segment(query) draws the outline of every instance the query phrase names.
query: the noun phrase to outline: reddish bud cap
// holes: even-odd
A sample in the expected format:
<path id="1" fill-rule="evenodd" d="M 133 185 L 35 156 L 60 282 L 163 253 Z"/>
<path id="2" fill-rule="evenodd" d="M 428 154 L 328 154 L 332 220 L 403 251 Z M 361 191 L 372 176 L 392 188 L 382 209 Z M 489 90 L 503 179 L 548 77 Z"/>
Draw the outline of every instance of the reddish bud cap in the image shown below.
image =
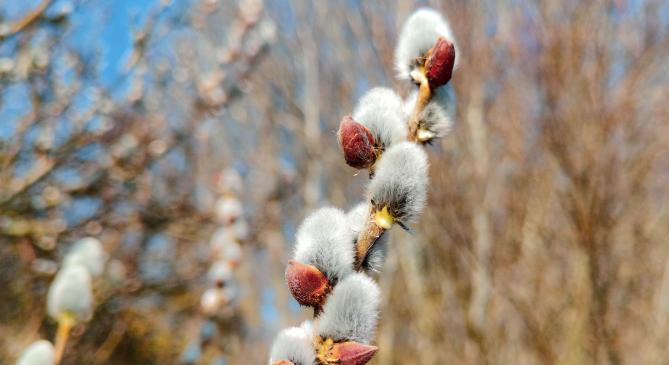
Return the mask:
<path id="1" fill-rule="evenodd" d="M 430 51 L 425 66 L 427 78 L 431 89 L 437 88 L 449 82 L 452 76 L 456 56 L 454 44 L 441 36 Z"/>
<path id="2" fill-rule="evenodd" d="M 295 365 L 294 363 L 288 360 L 280 360 L 275 362 L 271 364 L 273 365 Z"/>
<path id="3" fill-rule="evenodd" d="M 289 260 L 285 275 L 289 290 L 298 303 L 305 306 L 319 308 L 323 305 L 324 300 L 330 289 L 330 285 L 326 276 L 318 269 L 315 266 L 302 264 L 294 260 Z"/>
<path id="4" fill-rule="evenodd" d="M 359 169 L 368 168 L 373 164 L 376 159 L 376 155 L 374 149 L 375 140 L 368 128 L 357 122 L 350 116 L 345 116 L 341 121 L 338 133 L 338 140 L 343 150 L 345 159 L 349 166 Z"/>
<path id="5" fill-rule="evenodd" d="M 348 342 L 336 343 L 331 350 L 332 355 L 339 360 L 338 364 L 343 365 L 365 365 L 374 355 L 377 351 L 379 349 L 375 346 L 366 345 L 351 341 Z"/>

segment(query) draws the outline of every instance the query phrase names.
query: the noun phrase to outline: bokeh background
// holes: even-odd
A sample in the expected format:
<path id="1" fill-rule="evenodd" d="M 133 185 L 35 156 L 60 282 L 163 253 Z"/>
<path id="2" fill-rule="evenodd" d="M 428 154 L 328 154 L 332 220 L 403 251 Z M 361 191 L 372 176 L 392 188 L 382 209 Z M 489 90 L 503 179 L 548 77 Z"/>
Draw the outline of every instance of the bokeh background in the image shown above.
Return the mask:
<path id="1" fill-rule="evenodd" d="M 250 227 L 237 277 L 241 295 L 230 319 L 218 322 L 214 347 L 198 356 L 198 363 L 263 364 L 275 332 L 310 316 L 291 299 L 282 278 L 298 223 L 313 208 L 330 203 L 348 209 L 363 198 L 365 178 L 346 166 L 339 153 L 335 132 L 340 119 L 371 86 L 389 86 L 406 96 L 410 87 L 394 79 L 392 54 L 398 31 L 409 13 L 425 4 L 440 10 L 449 18 L 461 50 L 459 66 L 452 81 L 458 96 L 458 122 L 453 134 L 429 148 L 431 179 L 428 208 L 413 234 L 393 231 L 390 255 L 379 280 L 384 296 L 373 364 L 668 364 L 669 352 L 669 2 L 657 0 L 435 1 L 359 1 L 161 0 L 0 0 L 0 363 L 11 363 L 36 338 L 53 338 L 56 324 L 45 316 L 45 293 L 65 252 L 79 237 L 98 236 L 111 256 L 106 281 L 96 284 L 97 311 L 89 324 L 75 328 L 63 364 L 178 364 L 189 343 L 200 335 L 203 317 L 198 307 L 210 262 L 208 242 L 217 225 L 214 208 L 223 171 L 234 171 L 242 178 L 244 217 Z"/>

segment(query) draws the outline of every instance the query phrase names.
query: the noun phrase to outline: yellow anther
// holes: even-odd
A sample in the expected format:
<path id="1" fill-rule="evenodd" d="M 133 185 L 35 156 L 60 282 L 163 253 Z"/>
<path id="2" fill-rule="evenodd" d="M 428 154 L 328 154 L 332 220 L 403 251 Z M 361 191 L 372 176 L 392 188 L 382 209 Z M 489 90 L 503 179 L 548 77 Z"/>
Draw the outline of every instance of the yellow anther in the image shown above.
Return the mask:
<path id="1" fill-rule="evenodd" d="M 380 210 L 375 212 L 374 219 L 375 223 L 380 227 L 387 230 L 391 228 L 394 222 L 394 218 L 392 216 L 389 212 L 387 206 L 385 206 Z"/>
<path id="2" fill-rule="evenodd" d="M 436 137 L 436 133 L 432 131 L 424 129 L 419 129 L 418 132 L 417 136 L 419 141 L 421 142 L 425 142 L 430 140 Z"/>

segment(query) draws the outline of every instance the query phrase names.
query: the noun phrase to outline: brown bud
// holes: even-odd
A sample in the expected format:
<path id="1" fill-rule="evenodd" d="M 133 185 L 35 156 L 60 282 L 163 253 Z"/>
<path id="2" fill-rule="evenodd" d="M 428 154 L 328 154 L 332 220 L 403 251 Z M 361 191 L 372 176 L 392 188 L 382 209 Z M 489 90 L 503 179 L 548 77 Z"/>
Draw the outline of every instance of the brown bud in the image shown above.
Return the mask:
<path id="1" fill-rule="evenodd" d="M 299 304 L 316 308 L 320 308 L 330 290 L 330 284 L 326 276 L 315 266 L 302 264 L 294 260 L 289 260 L 288 265 L 286 269 L 285 276 L 288 287 L 293 296 Z"/>
<path id="2" fill-rule="evenodd" d="M 338 365 L 365 365 L 374 355 L 377 351 L 379 349 L 375 346 L 366 345 L 351 341 L 340 343 L 334 344 L 331 353 L 333 357 L 339 360 Z"/>
<path id="3" fill-rule="evenodd" d="M 271 365 L 295 365 L 294 363 L 288 360 L 280 360 L 275 362 Z"/>
<path id="4" fill-rule="evenodd" d="M 349 166 L 359 169 L 368 168 L 375 162 L 376 156 L 374 148 L 375 140 L 368 128 L 357 122 L 350 116 L 345 116 L 342 120 L 338 132 L 338 141 L 343 150 L 345 159 Z"/>
<path id="5" fill-rule="evenodd" d="M 435 89 L 449 82 L 452 76 L 452 72 L 455 64 L 455 58 L 456 56 L 454 44 L 442 37 L 440 37 L 430 51 L 425 65 L 426 75 L 431 89 Z"/>

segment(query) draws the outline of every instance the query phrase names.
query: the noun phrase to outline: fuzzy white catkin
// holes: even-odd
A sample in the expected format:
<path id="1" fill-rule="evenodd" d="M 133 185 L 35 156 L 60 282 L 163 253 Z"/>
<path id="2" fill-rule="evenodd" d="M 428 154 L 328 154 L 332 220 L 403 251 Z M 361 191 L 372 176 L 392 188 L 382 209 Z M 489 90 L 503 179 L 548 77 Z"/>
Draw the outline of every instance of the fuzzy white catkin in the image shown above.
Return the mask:
<path id="1" fill-rule="evenodd" d="M 339 208 L 325 207 L 317 210 L 306 218 L 298 229 L 296 236 L 295 260 L 301 263 L 315 266 L 327 276 L 333 282 L 341 279 L 353 271 L 354 253 L 350 230 L 346 216 Z"/>
<path id="2" fill-rule="evenodd" d="M 353 208 L 347 213 L 347 217 L 352 234 L 352 241 L 355 243 L 360 232 L 370 218 L 370 204 L 367 202 L 361 202 Z M 383 234 L 375 243 L 369 251 L 363 265 L 366 270 L 379 271 L 382 269 L 384 263 L 387 250 L 387 234 Z"/>
<path id="3" fill-rule="evenodd" d="M 277 336 L 270 350 L 269 365 L 277 361 L 284 360 L 289 360 L 296 365 L 312 365 L 316 363 L 316 354 L 313 345 L 313 335 L 310 322 L 306 321 L 299 327 L 293 327 L 282 330 Z"/>
<path id="4" fill-rule="evenodd" d="M 231 281 L 233 277 L 232 273 L 232 269 L 227 261 L 222 260 L 217 262 L 213 263 L 208 272 L 208 276 L 210 281 L 214 284 L 219 283 L 227 283 Z"/>
<path id="5" fill-rule="evenodd" d="M 420 127 L 425 129 L 433 134 L 435 138 L 443 137 L 449 134 L 455 124 L 456 104 L 456 97 L 454 88 L 450 83 L 436 89 L 431 99 L 418 117 Z M 410 114 L 413 110 L 416 102 L 417 92 L 412 92 L 405 102 L 405 111 Z"/>
<path id="6" fill-rule="evenodd" d="M 456 68 L 460 53 L 451 29 L 449 24 L 440 13 L 432 9 L 426 8 L 422 8 L 415 11 L 406 21 L 399 35 L 397 46 L 395 50 L 395 65 L 400 79 L 411 79 L 411 72 L 416 65 L 416 58 L 423 57 L 428 50 L 433 47 L 439 37 L 443 37 L 454 44 L 456 51 Z"/>
<path id="7" fill-rule="evenodd" d="M 237 198 L 233 197 L 222 197 L 217 200 L 214 208 L 216 217 L 219 222 L 223 224 L 227 224 L 239 218 L 243 213 L 243 208 L 241 202 Z"/>
<path id="8" fill-rule="evenodd" d="M 240 245 L 234 239 L 236 234 L 230 228 L 220 227 L 212 235 L 209 244 L 213 255 L 216 259 L 225 260 L 237 263 L 241 260 L 242 252 Z"/>
<path id="9" fill-rule="evenodd" d="M 221 248 L 226 245 L 231 241 L 234 240 L 234 234 L 229 228 L 225 227 L 218 227 L 213 233 L 209 241 L 210 248 L 215 251 L 217 248 Z"/>
<path id="10" fill-rule="evenodd" d="M 392 147 L 382 155 L 381 161 L 377 165 L 376 173 L 368 188 L 369 196 L 379 209 L 386 205 L 395 219 L 405 223 L 413 221 L 420 215 L 426 202 L 428 179 L 428 162 L 427 155 L 420 146 L 411 142 L 402 142 Z"/>
<path id="11" fill-rule="evenodd" d="M 98 276 L 103 272 L 108 256 L 104 250 L 101 243 L 97 238 L 91 237 L 85 237 L 74 243 L 74 244 L 64 259 L 64 266 L 79 264 L 87 268 L 92 276 Z"/>
<path id="12" fill-rule="evenodd" d="M 25 350 L 17 361 L 15 365 L 53 365 L 55 360 L 55 353 L 53 345 L 48 340 L 38 340 L 32 344 Z"/>
<path id="13" fill-rule="evenodd" d="M 201 297 L 200 306 L 203 312 L 207 315 L 213 315 L 217 313 L 221 308 L 224 304 L 228 305 L 233 298 L 229 298 L 230 292 L 225 289 L 217 288 L 209 288 L 203 293 Z"/>
<path id="14" fill-rule="evenodd" d="M 49 289 L 47 297 L 47 310 L 49 315 L 53 318 L 57 320 L 64 314 L 68 314 L 72 315 L 79 321 L 85 321 L 89 319 L 92 314 L 93 306 L 93 298 L 90 273 L 83 265 L 75 264 L 63 267 L 56 276 Z"/>
<path id="15" fill-rule="evenodd" d="M 381 87 L 377 87 L 370 90 L 360 99 L 354 111 L 352 116 L 355 121 L 367 127 L 373 135 L 377 142 L 382 144 L 385 149 L 392 145 L 401 141 L 406 140 L 406 115 L 404 112 L 402 100 L 393 90 Z"/>
<path id="16" fill-rule="evenodd" d="M 373 339 L 378 317 L 378 310 L 380 299 L 380 289 L 373 279 L 362 273 L 355 273 L 348 276 L 337 285 L 330 294 L 316 325 L 318 334 L 322 337 L 331 338 L 336 341 L 344 341 L 348 340 L 368 344 Z"/>

